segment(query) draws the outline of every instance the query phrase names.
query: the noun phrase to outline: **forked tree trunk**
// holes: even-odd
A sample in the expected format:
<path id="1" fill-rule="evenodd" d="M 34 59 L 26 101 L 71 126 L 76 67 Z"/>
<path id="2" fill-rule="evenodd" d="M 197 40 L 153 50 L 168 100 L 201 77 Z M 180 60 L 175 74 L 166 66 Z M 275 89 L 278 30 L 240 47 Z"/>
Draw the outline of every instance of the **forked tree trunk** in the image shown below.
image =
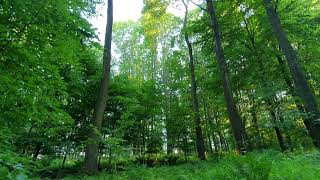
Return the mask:
<path id="1" fill-rule="evenodd" d="M 273 4 L 272 0 L 263 0 L 264 6 L 268 16 L 268 18 L 278 41 L 281 49 L 287 61 L 294 84 L 295 90 L 300 98 L 301 98 L 305 108 L 309 116 L 305 123 L 307 123 L 310 129 L 309 132 L 314 144 L 318 148 L 320 148 L 320 124 L 314 121 L 319 120 L 320 114 L 316 100 L 312 91 L 306 79 L 305 74 L 298 62 L 298 58 L 290 42 L 287 37 L 286 33 L 283 31 L 280 19 L 278 14 Z"/>
<path id="2" fill-rule="evenodd" d="M 218 63 L 222 81 L 223 83 L 223 87 L 224 95 L 231 124 L 233 132 L 236 142 L 238 151 L 242 154 L 244 154 L 247 150 L 246 141 L 247 141 L 246 137 L 245 128 L 242 121 L 235 104 L 233 96 L 232 91 L 227 64 L 224 55 L 221 38 L 218 21 L 216 15 L 215 7 L 214 6 L 212 0 L 206 0 L 207 2 L 207 6 L 210 17 L 212 30 L 214 33 L 215 45 L 215 49 L 216 55 L 218 59 Z"/>
<path id="3" fill-rule="evenodd" d="M 111 64 L 111 46 L 112 36 L 113 14 L 113 0 L 108 0 L 107 21 L 105 37 L 104 51 L 103 56 L 103 76 L 100 83 L 100 88 L 98 96 L 96 102 L 94 114 L 94 118 L 92 122 L 92 126 L 90 130 L 89 135 L 88 143 L 86 149 L 85 159 L 84 166 L 85 170 L 89 173 L 94 173 L 98 170 L 97 166 L 98 150 L 100 131 L 103 119 L 104 112 L 106 107 L 107 96 L 108 90 L 109 80 Z"/>

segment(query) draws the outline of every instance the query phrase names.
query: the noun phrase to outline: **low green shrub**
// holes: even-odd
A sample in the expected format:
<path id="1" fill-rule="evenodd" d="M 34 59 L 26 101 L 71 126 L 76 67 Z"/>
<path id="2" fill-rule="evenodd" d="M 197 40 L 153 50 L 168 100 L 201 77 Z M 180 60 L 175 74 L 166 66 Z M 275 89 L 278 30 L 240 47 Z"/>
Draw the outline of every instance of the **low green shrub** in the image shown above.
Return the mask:
<path id="1" fill-rule="evenodd" d="M 319 179 L 320 175 L 320 153 L 316 151 L 308 152 L 298 152 L 285 154 L 277 151 L 267 150 L 269 151 L 255 152 L 251 152 L 244 156 L 241 156 L 233 152 L 221 154 L 218 162 L 215 156 L 206 161 L 190 161 L 187 163 L 180 165 L 173 165 L 169 166 L 169 161 L 178 162 L 176 158 L 181 159 L 178 155 L 163 155 L 155 154 L 147 156 L 145 160 L 149 159 L 152 163 L 156 162 L 156 165 L 151 168 L 146 165 L 137 164 L 137 166 L 133 166 L 129 163 L 124 171 L 114 171 L 93 176 L 70 176 L 63 179 L 78 179 L 92 180 L 101 179 L 115 179 L 119 180 L 124 179 L 157 179 L 161 180 L 166 179 L 175 180 L 196 179 L 237 180 L 289 180 L 293 179 L 314 180 Z M 135 160 L 131 162 L 139 161 L 139 156 Z"/>
<path id="2" fill-rule="evenodd" d="M 28 175 L 30 175 L 30 173 L 21 163 L 13 164 L 12 164 L 1 159 L 0 160 L 0 177 L 2 178 L 11 180 L 15 179 L 24 180 L 28 179 Z"/>
<path id="3" fill-rule="evenodd" d="M 176 165 L 184 161 L 182 156 L 178 154 L 146 154 L 143 158 L 143 156 L 136 157 L 132 162 L 139 165 L 145 165 L 148 167 L 153 167 L 163 165 Z"/>
<path id="4" fill-rule="evenodd" d="M 320 179 L 320 153 L 315 151 L 310 153 L 304 154 L 296 154 L 287 156 L 281 159 L 279 159 L 274 163 L 272 168 L 270 172 L 270 179 L 275 180 L 286 180 L 290 179 L 313 180 Z"/>

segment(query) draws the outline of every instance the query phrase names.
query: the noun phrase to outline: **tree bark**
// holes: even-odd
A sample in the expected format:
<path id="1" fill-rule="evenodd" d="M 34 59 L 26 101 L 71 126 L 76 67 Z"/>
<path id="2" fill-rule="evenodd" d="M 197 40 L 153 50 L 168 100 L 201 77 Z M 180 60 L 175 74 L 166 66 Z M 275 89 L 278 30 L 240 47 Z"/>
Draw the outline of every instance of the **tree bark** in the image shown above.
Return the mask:
<path id="1" fill-rule="evenodd" d="M 302 114 L 305 114 L 306 112 L 303 106 L 299 100 L 297 99 L 297 95 L 294 89 L 294 85 L 292 81 L 288 75 L 285 69 L 285 63 L 282 58 L 278 55 L 277 54 L 277 59 L 279 64 L 280 70 L 282 74 L 286 84 L 288 86 L 289 90 L 289 92 L 292 96 L 299 112 Z M 309 120 L 304 117 L 303 116 L 303 121 L 306 128 L 310 136 L 312 137 L 312 129 L 313 129 L 312 125 Z M 314 144 L 315 146 L 317 145 L 315 144 Z M 319 130 L 320 132 L 320 129 Z"/>
<path id="2" fill-rule="evenodd" d="M 92 173 L 96 173 L 97 169 L 98 148 L 101 125 L 102 125 L 103 117 L 106 106 L 107 97 L 109 82 L 111 63 L 111 46 L 112 36 L 113 14 L 113 0 L 108 0 L 107 21 L 105 37 L 104 51 L 103 56 L 103 76 L 100 83 L 100 88 L 95 107 L 94 118 L 92 122 L 92 128 L 89 134 L 89 138 L 88 143 L 86 149 L 85 160 L 84 167 L 87 172 Z"/>
<path id="3" fill-rule="evenodd" d="M 235 104 L 232 92 L 232 89 L 229 77 L 229 74 L 227 64 L 224 55 L 221 38 L 218 21 L 216 15 L 216 11 L 212 0 L 206 0 L 207 2 L 207 6 L 209 14 L 211 18 L 211 26 L 213 33 L 214 31 L 215 46 L 215 50 L 218 61 L 219 68 L 223 84 L 223 88 L 225 100 L 226 100 L 227 108 L 231 124 L 233 132 L 235 138 L 238 151 L 242 154 L 244 154 L 247 150 L 246 142 L 247 142 L 245 130 L 245 128 L 242 121 Z"/>
<path id="4" fill-rule="evenodd" d="M 197 86 L 195 76 L 194 59 L 192 46 L 189 39 L 188 33 L 185 31 L 184 33 L 185 41 L 187 45 L 189 58 L 189 65 L 191 77 L 191 88 L 192 102 L 194 114 L 194 118 L 196 134 L 196 148 L 198 153 L 198 157 L 201 161 L 206 159 L 205 154 L 205 150 L 204 139 L 202 130 L 201 126 L 201 122 L 199 109 L 199 105 L 197 93 Z M 186 10 L 185 14 L 184 23 L 184 31 L 187 25 L 188 8 L 185 2 L 183 1 Z"/>
<path id="5" fill-rule="evenodd" d="M 313 141 L 314 145 L 318 148 L 320 148 L 320 124 L 315 121 L 319 120 L 320 114 L 316 100 L 312 91 L 305 76 L 305 74 L 298 62 L 298 58 L 291 44 L 282 28 L 281 22 L 278 14 L 273 4 L 272 0 L 263 0 L 264 6 L 267 13 L 268 18 L 278 41 L 281 49 L 283 53 L 286 58 L 290 71 L 294 84 L 295 90 L 300 98 L 301 98 L 305 108 L 309 116 L 306 120 L 308 125 L 310 123 L 310 135 Z"/>

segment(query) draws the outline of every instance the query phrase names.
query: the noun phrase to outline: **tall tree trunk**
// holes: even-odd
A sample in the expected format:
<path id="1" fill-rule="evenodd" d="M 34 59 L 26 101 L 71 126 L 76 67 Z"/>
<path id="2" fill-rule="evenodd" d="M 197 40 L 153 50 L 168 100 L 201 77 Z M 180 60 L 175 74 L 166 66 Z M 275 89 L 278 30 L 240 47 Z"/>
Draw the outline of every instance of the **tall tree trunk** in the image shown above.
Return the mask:
<path id="1" fill-rule="evenodd" d="M 281 22 L 278 14 L 273 4 L 272 0 L 263 0 L 264 6 L 268 16 L 271 25 L 278 41 L 281 49 L 283 53 L 286 58 L 294 84 L 295 90 L 297 94 L 302 100 L 306 111 L 310 114 L 307 120 L 310 125 L 310 135 L 313 141 L 314 145 L 318 148 L 320 148 L 320 124 L 314 121 L 319 120 L 320 114 L 316 100 L 312 91 L 308 83 L 303 70 L 298 62 L 298 58 L 294 50 L 285 33 L 282 28 Z"/>
<path id="2" fill-rule="evenodd" d="M 185 31 L 184 35 L 186 44 L 187 44 L 189 59 L 189 65 L 191 77 L 191 88 L 192 102 L 194 114 L 195 127 L 196 133 L 196 148 L 198 153 L 198 157 L 201 161 L 206 159 L 205 154 L 205 150 L 204 139 L 202 130 L 201 126 L 201 122 L 199 109 L 199 105 L 197 93 L 197 87 L 195 75 L 194 61 L 193 52 L 192 46 L 189 39 L 188 33 Z M 184 31 L 187 25 L 188 8 L 185 2 L 183 1 L 186 10 L 185 14 L 184 23 Z"/>
<path id="3" fill-rule="evenodd" d="M 219 68 L 221 76 L 223 83 L 223 89 L 226 102 L 229 116 L 233 132 L 236 142 L 238 151 L 242 154 L 244 154 L 247 150 L 246 141 L 247 141 L 246 137 L 245 128 L 236 107 L 232 93 L 232 90 L 230 82 L 227 64 L 225 60 L 222 44 L 218 21 L 216 15 L 215 7 L 214 6 L 212 0 L 206 0 L 207 2 L 207 6 L 209 14 L 211 18 L 211 26 L 212 30 L 214 33 L 215 45 L 215 49 L 216 55 L 218 59 Z"/>
<path id="4" fill-rule="evenodd" d="M 285 69 L 285 63 L 281 57 L 282 56 L 277 55 L 277 59 L 279 64 L 280 70 L 282 74 L 286 84 L 288 86 L 289 90 L 289 92 L 292 96 L 299 112 L 302 114 L 305 114 L 306 112 L 303 106 L 299 100 L 297 99 L 297 95 L 294 89 L 294 87 L 293 83 L 290 78 L 287 74 L 286 70 Z M 310 136 L 312 136 L 312 125 L 309 120 L 303 117 L 303 121 L 306 128 Z"/>
<path id="5" fill-rule="evenodd" d="M 104 51 L 103 56 L 103 76 L 101 80 L 99 94 L 97 98 L 95 107 L 94 118 L 92 122 L 92 127 L 89 133 L 89 138 L 88 143 L 86 149 L 85 160 L 84 167 L 87 172 L 91 173 L 95 173 L 97 170 L 98 146 L 99 142 L 100 131 L 103 119 L 104 112 L 106 107 L 107 96 L 108 90 L 109 80 L 111 64 L 111 46 L 112 36 L 113 14 L 113 0 L 108 0 L 107 21 L 105 37 Z"/>

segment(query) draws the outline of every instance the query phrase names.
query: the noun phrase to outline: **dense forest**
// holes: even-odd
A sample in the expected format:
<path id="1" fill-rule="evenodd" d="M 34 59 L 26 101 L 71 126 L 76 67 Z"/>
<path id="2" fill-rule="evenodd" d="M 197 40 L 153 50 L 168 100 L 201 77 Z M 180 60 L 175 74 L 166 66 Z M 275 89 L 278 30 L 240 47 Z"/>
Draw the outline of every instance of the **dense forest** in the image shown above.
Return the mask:
<path id="1" fill-rule="evenodd" d="M 320 179 L 320 108 L 320 0 L 144 0 L 140 20 L 113 22 L 114 9 L 112 0 L 0 0 L 0 179 L 207 179 Z M 107 12 L 102 12 L 107 18 L 104 42 L 99 39 L 95 29 L 88 19 L 99 15 L 97 7 L 104 4 Z M 175 9 L 184 12 L 182 16 L 171 13 L 168 9 Z"/>

